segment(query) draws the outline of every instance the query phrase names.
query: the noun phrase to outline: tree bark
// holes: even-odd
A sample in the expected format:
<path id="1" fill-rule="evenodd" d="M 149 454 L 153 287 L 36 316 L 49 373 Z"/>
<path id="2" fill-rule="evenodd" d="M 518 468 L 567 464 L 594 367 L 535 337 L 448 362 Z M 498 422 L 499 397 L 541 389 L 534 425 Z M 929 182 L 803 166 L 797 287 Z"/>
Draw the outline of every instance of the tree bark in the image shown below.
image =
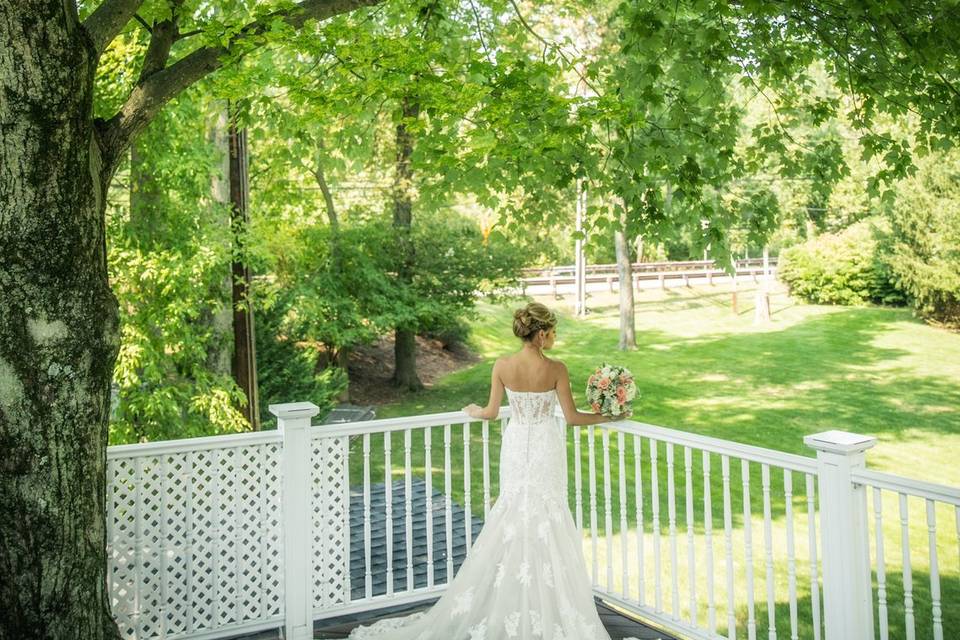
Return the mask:
<path id="1" fill-rule="evenodd" d="M 615 231 L 615 246 L 619 283 L 619 302 L 620 318 L 619 349 L 623 351 L 636 349 L 635 330 L 635 314 L 632 269 L 625 228 L 623 226 Z"/>
<path id="2" fill-rule="evenodd" d="M 231 267 L 234 341 L 232 368 L 234 379 L 247 398 L 246 406 L 240 408 L 254 431 L 260 428 L 256 359 L 254 319 L 251 295 L 251 270 L 245 258 L 245 238 L 249 226 L 247 146 L 246 130 L 237 128 L 234 113 L 229 116 L 230 169 L 229 174 L 231 209 L 231 225 L 234 241 L 234 256 Z"/>
<path id="3" fill-rule="evenodd" d="M 0 640 L 29 638 L 95 640 L 120 638 L 111 614 L 106 572 L 106 461 L 111 379 L 120 341 L 118 303 L 108 283 L 105 231 L 105 194 L 122 154 L 167 101 L 221 65 L 222 47 L 206 47 L 140 82 L 117 117 L 106 123 L 93 121 L 93 90 L 98 57 L 140 5 L 140 0 L 107 0 L 81 25 L 75 2 L 58 0 L 0 0 L 0 207 L 0 452 L 0 603 Z M 307 18 L 324 19 L 376 0 L 304 0 L 295 13 L 286 10 L 287 22 L 299 28 Z M 230 44 L 266 29 L 276 14 L 240 30 Z"/>
<path id="4" fill-rule="evenodd" d="M 119 348 L 118 304 L 108 284 L 104 222 L 106 181 L 101 171 L 102 158 L 93 132 L 92 101 L 96 57 L 93 44 L 78 22 L 74 3 L 51 0 L 19 0 L 0 4 L 0 173 L 0 449 L 0 600 L 0 638 L 120 638 L 111 616 L 106 580 L 105 475 L 112 370 Z"/>
<path id="5" fill-rule="evenodd" d="M 332 240 L 335 250 L 335 239 L 339 232 L 339 220 L 332 194 L 326 179 L 323 166 L 326 155 L 326 150 L 321 140 L 319 144 L 316 156 L 315 167 L 312 171 L 316 181 L 324 199 L 326 209 L 331 230 L 334 240 Z"/>
<path id="6" fill-rule="evenodd" d="M 232 271 L 226 272 L 216 286 L 215 296 L 223 302 L 210 317 L 203 319 L 210 327 L 215 337 L 211 342 L 207 355 L 207 366 L 210 370 L 223 375 L 232 375 L 233 343 Z M 227 212 L 230 200 L 229 178 L 230 172 L 230 157 L 227 104 L 219 102 L 212 117 L 208 124 L 208 139 L 216 154 L 218 161 L 217 169 L 211 177 L 211 196 L 215 202 L 223 206 L 217 208 L 218 224 L 222 222 L 224 229 L 230 226 L 230 216 Z"/>
<path id="7" fill-rule="evenodd" d="M 413 173 L 411 162 L 414 145 L 413 136 L 408 127 L 409 123 L 419 118 L 419 106 L 416 100 L 408 97 L 402 101 L 400 121 L 396 124 L 396 172 L 393 192 L 394 206 L 394 227 L 396 231 L 399 250 L 398 278 L 403 285 L 408 286 L 412 283 L 415 266 L 415 255 L 412 237 Z M 416 326 L 400 325 L 395 328 L 395 368 L 393 378 L 394 384 L 412 390 L 418 390 L 423 386 L 416 372 Z"/>

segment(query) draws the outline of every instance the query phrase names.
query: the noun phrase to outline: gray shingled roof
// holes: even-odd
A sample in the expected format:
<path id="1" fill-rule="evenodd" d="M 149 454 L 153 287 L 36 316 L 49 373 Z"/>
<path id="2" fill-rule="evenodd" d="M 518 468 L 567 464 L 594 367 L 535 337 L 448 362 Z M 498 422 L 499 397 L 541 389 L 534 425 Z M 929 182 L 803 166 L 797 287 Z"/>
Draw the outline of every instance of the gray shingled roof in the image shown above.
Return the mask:
<path id="1" fill-rule="evenodd" d="M 373 595 L 386 593 L 386 568 L 385 483 L 377 483 L 370 486 L 371 506 L 371 578 Z M 411 484 L 412 546 L 414 587 L 422 587 L 427 585 L 426 487 L 423 479 L 413 479 Z M 350 562 L 352 598 L 363 598 L 365 589 L 363 486 L 352 486 L 350 503 L 351 545 Z M 394 590 L 406 590 L 407 568 L 405 533 L 405 480 L 396 480 L 392 484 L 393 568 Z M 434 487 L 432 494 L 434 583 L 447 582 L 445 509 L 444 494 Z M 452 503 L 452 531 L 454 572 L 463 563 L 466 553 L 464 510 L 459 504 Z M 482 517 L 473 514 L 471 528 L 474 539 L 482 527 Z"/>

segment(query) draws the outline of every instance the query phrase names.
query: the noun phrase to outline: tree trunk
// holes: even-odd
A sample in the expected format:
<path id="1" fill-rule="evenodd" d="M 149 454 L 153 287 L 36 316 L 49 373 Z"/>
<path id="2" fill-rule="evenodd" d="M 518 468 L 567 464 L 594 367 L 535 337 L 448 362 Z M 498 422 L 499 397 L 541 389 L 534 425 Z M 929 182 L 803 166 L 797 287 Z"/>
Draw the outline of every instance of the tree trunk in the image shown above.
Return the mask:
<path id="1" fill-rule="evenodd" d="M 321 141 L 318 147 L 315 166 L 313 173 L 323 196 L 334 243 L 335 239 L 339 232 L 339 221 L 331 191 L 325 177 L 325 172 L 323 167 L 326 154 L 325 147 Z"/>
<path id="2" fill-rule="evenodd" d="M 619 299 L 620 319 L 619 350 L 632 350 L 636 348 L 635 333 L 635 316 L 632 269 L 625 229 L 621 228 L 615 231 L 615 245 L 619 284 Z"/>
<path id="3" fill-rule="evenodd" d="M 340 248 L 339 219 L 334 200 L 326 178 L 324 167 L 326 156 L 325 146 L 321 140 L 318 144 L 314 167 L 311 171 L 314 176 L 323 197 L 330 227 L 330 254 L 332 266 L 335 273 L 339 274 L 342 268 L 342 264 Z M 350 402 L 349 375 L 349 346 L 338 345 L 330 355 L 328 363 L 318 357 L 317 366 L 318 372 L 325 366 L 335 366 L 341 370 L 348 384 L 337 397 L 338 402 Z"/>
<path id="4" fill-rule="evenodd" d="M 207 355 L 207 366 L 210 370 L 222 375 L 232 375 L 233 341 L 232 271 L 225 274 L 216 287 L 215 297 L 223 303 L 209 318 L 203 318 L 216 337 L 211 342 Z M 218 162 L 217 170 L 211 175 L 211 195 L 214 201 L 223 207 L 217 209 L 218 225 L 222 222 L 224 229 L 231 224 L 230 215 L 225 213 L 228 209 L 230 201 L 229 177 L 230 173 L 230 157 L 227 104 L 218 102 L 215 112 L 208 125 L 208 139 L 217 154 Z"/>
<path id="5" fill-rule="evenodd" d="M 145 62 L 162 69 L 140 80 L 119 112 L 108 121 L 94 120 L 92 106 L 97 57 L 132 18 L 141 2 L 102 2 L 81 25 L 75 2 L 56 0 L 0 0 L 0 266 L 0 477 L 0 604 L 0 640 L 28 638 L 95 640 L 120 638 L 111 614 L 106 572 L 106 456 L 112 372 L 120 344 L 118 303 L 109 286 L 105 234 L 106 190 L 131 143 L 168 100 L 221 66 L 229 49 L 252 41 L 268 24 L 254 21 L 240 29 L 228 43 L 202 47 L 163 69 L 174 32 L 168 27 L 154 30 Z M 347 0 L 329 3 L 309 2 L 277 14 L 296 30 L 310 19 L 322 20 L 377 0 Z"/>
<path id="6" fill-rule="evenodd" d="M 247 398 L 246 406 L 240 408 L 254 431 L 260 429 L 254 320 L 251 296 L 251 271 L 245 257 L 245 238 L 249 224 L 248 185 L 246 130 L 237 128 L 232 112 L 229 118 L 230 169 L 229 173 L 231 212 L 231 224 L 234 240 L 234 258 L 232 264 L 232 290 L 234 345 L 232 367 L 234 379 Z"/>
<path id="7" fill-rule="evenodd" d="M 106 264 L 105 199 L 107 180 L 103 176 L 101 151 L 94 137 L 92 98 L 96 56 L 86 31 L 78 24 L 74 3 L 48 0 L 17 0 L 16 9 L 6 0 L 0 8 L 0 158 L 0 402 L 0 603 L 0 638 L 74 638 L 88 640 L 120 637 L 111 616 L 106 577 L 105 474 L 111 377 L 119 346 L 118 304 L 109 287 Z"/>
<path id="8" fill-rule="evenodd" d="M 415 99 L 406 98 L 402 101 L 401 118 L 396 127 L 396 173 L 393 193 L 394 203 L 394 223 L 399 251 L 398 278 L 403 286 L 411 285 L 415 269 L 415 255 L 412 237 L 412 202 L 413 174 L 411 162 L 414 142 L 413 137 L 408 127 L 409 122 L 417 119 L 419 115 L 419 106 Z M 393 378 L 393 384 L 413 390 L 419 390 L 423 385 L 416 373 L 416 326 L 400 325 L 395 328 L 395 368 Z"/>

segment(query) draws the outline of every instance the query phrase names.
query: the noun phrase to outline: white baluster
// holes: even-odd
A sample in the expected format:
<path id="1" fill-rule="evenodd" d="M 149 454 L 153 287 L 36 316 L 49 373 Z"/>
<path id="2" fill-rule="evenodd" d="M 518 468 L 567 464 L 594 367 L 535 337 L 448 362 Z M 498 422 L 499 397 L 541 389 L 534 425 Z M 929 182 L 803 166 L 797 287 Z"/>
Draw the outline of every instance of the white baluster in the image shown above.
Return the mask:
<path id="1" fill-rule="evenodd" d="M 749 488 L 750 480 L 749 462 L 741 459 L 742 496 L 743 504 L 745 560 L 748 613 L 747 629 L 749 640 L 755 640 L 756 635 L 754 576 L 752 540 L 752 526 L 750 492 Z"/>
<path id="2" fill-rule="evenodd" d="M 634 468 L 636 537 L 637 543 L 638 567 L 638 602 L 641 606 L 645 606 L 645 577 L 644 554 L 644 528 L 642 478 L 642 441 L 640 435 L 634 434 L 633 439 L 635 470 Z"/>
<path id="3" fill-rule="evenodd" d="M 612 504 L 609 447 L 609 429 L 601 427 L 603 456 L 604 490 L 604 519 L 605 541 L 605 553 L 607 561 L 606 574 L 606 587 L 608 592 L 612 592 L 613 588 L 612 520 Z"/>
<path id="4" fill-rule="evenodd" d="M 433 500 L 432 479 L 433 474 L 432 463 L 432 427 L 425 427 L 424 432 L 424 449 L 425 455 L 424 468 L 425 472 L 426 518 L 427 552 L 427 587 L 433 587 L 435 582 L 434 545 Z"/>
<path id="5" fill-rule="evenodd" d="M 821 611 L 818 563 L 818 554 L 816 520 L 815 491 L 815 477 L 811 474 L 806 474 L 806 494 L 808 521 L 808 537 L 810 572 L 811 599 L 814 640 L 821 640 Z"/>
<path id="6" fill-rule="evenodd" d="M 930 576 L 934 640 L 943 640 L 943 633 L 941 599 L 941 590 L 939 572 L 937 546 L 935 502 L 927 498 L 926 503 L 929 551 L 930 557 Z"/>
<path id="7" fill-rule="evenodd" d="M 450 584 L 454 578 L 453 555 L 452 507 L 452 486 L 451 463 L 451 425 L 448 424 L 444 426 L 444 475 L 445 497 L 445 523 L 446 545 L 446 583 Z"/>
<path id="8" fill-rule="evenodd" d="M 793 504 L 792 471 L 784 469 L 784 491 L 786 511 L 788 570 L 788 590 L 791 632 L 791 640 L 798 640 L 798 619 L 796 585 L 796 571 Z"/>
<path id="9" fill-rule="evenodd" d="M 392 476 L 391 455 L 392 451 L 391 438 L 391 432 L 387 431 L 384 434 L 384 470 L 385 492 L 385 539 L 387 564 L 386 575 L 386 593 L 389 597 L 394 591 L 393 560 L 393 548 L 394 544 L 393 529 L 392 486 Z"/>
<path id="10" fill-rule="evenodd" d="M 486 520 L 489 514 L 490 506 L 490 471 L 489 448 L 489 420 L 483 420 L 482 425 L 483 468 L 483 491 L 484 519 Z"/>
<path id="11" fill-rule="evenodd" d="M 768 619 L 768 634 L 769 640 L 776 640 L 775 611 L 775 592 L 773 558 L 771 501 L 770 490 L 770 473 L 768 464 L 763 464 L 761 468 L 763 505 L 765 560 L 766 570 L 767 603 Z"/>
<path id="12" fill-rule="evenodd" d="M 732 522 L 731 487 L 729 456 L 721 455 L 721 461 L 723 492 L 724 525 L 725 533 L 725 552 L 727 587 L 727 630 L 729 640 L 736 640 L 736 624 L 734 602 L 734 578 L 733 555 Z"/>
<path id="13" fill-rule="evenodd" d="M 412 499 L 412 458 L 411 454 L 412 434 L 410 429 L 404 429 L 404 479 L 405 497 L 404 501 L 405 511 L 405 542 L 406 564 L 406 587 L 408 591 L 412 591 L 414 587 L 413 556 Z"/>
<path id="14" fill-rule="evenodd" d="M 697 623 L 696 572 L 695 559 L 694 534 L 694 514 L 693 505 L 694 501 L 692 477 L 692 453 L 689 447 L 684 446 L 685 491 L 688 557 L 689 614 L 691 626 L 696 627 Z"/>
<path id="15" fill-rule="evenodd" d="M 371 525 L 371 503 L 370 480 L 370 433 L 364 433 L 362 438 L 363 448 L 363 501 L 364 509 L 363 513 L 364 529 L 365 598 L 372 598 Z"/>
<path id="16" fill-rule="evenodd" d="M 706 565 L 708 608 L 708 626 L 707 631 L 712 634 L 716 633 L 715 577 L 714 566 L 714 556 L 712 530 L 712 498 L 710 454 L 708 451 L 702 451 L 702 458 L 704 493 L 703 497 Z"/>
<path id="17" fill-rule="evenodd" d="M 660 538 L 660 523 L 659 494 L 658 445 L 657 441 L 649 439 L 650 463 L 651 498 L 653 539 L 655 604 L 655 610 L 658 614 L 663 612 L 662 597 Z"/>
<path id="18" fill-rule="evenodd" d="M 629 587 L 628 539 L 627 530 L 626 481 L 625 464 L 624 435 L 622 431 L 618 431 L 617 436 L 618 461 L 619 465 L 619 501 L 620 527 L 622 583 L 621 588 L 621 595 L 624 599 L 628 599 Z"/>
<path id="19" fill-rule="evenodd" d="M 576 525 L 581 534 L 583 529 L 582 486 L 582 469 L 580 439 L 581 441 L 581 428 L 578 426 L 573 426 L 574 450 L 575 486 L 575 509 Z"/>
<path id="20" fill-rule="evenodd" d="M 599 586 L 598 574 L 599 570 L 598 561 L 598 537 L 597 514 L 596 468 L 595 459 L 594 428 L 591 424 L 587 429 L 588 445 L 588 462 L 591 520 L 591 546 L 592 550 L 591 565 L 591 575 L 594 588 Z"/>
<path id="21" fill-rule="evenodd" d="M 902 561 L 902 570 L 904 597 L 905 620 L 907 640 L 915 640 L 914 604 L 912 590 L 912 573 L 909 542 L 909 529 L 907 495 L 902 493 L 899 496 L 901 531 Z"/>
<path id="22" fill-rule="evenodd" d="M 882 489 L 874 487 L 873 492 L 873 502 L 875 522 L 876 567 L 878 607 L 880 640 L 888 640 L 889 636 L 888 607 L 887 600 L 885 559 L 882 514 Z"/>
<path id="23" fill-rule="evenodd" d="M 678 567 L 678 558 L 676 528 L 676 507 L 674 465 L 674 452 L 672 443 L 667 441 L 666 446 L 668 497 L 668 528 L 670 541 L 671 561 L 672 611 L 672 617 L 676 620 L 680 619 L 679 600 Z"/>
<path id="24" fill-rule="evenodd" d="M 463 453 L 464 459 L 463 463 L 464 501 L 465 548 L 465 553 L 469 555 L 472 544 L 472 522 L 470 460 L 470 423 L 466 422 L 462 424 L 463 447 Z"/>

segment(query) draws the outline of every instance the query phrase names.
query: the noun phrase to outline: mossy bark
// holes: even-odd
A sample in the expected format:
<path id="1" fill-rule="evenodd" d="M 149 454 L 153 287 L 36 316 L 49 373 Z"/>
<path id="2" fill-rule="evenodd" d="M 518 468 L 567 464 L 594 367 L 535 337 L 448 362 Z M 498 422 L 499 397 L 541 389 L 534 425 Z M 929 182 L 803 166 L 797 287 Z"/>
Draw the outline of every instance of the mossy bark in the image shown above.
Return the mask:
<path id="1" fill-rule="evenodd" d="M 289 10 L 243 26 L 228 44 L 201 46 L 170 66 L 165 66 L 176 28 L 171 23 L 154 29 L 141 77 L 120 111 L 106 122 L 93 119 L 94 79 L 99 55 L 137 12 L 141 0 L 104 0 L 82 24 L 73 0 L 0 0 L 0 359 L 0 537 L 0 640 L 32 638 L 95 640 L 120 637 L 111 616 L 106 571 L 106 462 L 111 379 L 120 341 L 118 305 L 108 283 L 105 230 L 105 194 L 116 168 L 134 140 L 171 98 L 221 66 L 231 45 L 259 37 L 279 14 L 292 28 L 378 2 L 374 0 L 306 1 Z"/>
<path id="2" fill-rule="evenodd" d="M 119 638 L 111 616 L 106 581 L 105 474 L 111 376 L 119 345 L 118 306 L 108 284 L 104 225 L 105 183 L 101 152 L 95 140 L 92 101 L 96 53 L 86 31 L 79 25 L 73 2 L 26 0 L 1 0 L 0 13 L 0 195 L 0 452 L 0 565 L 0 638 Z"/>

